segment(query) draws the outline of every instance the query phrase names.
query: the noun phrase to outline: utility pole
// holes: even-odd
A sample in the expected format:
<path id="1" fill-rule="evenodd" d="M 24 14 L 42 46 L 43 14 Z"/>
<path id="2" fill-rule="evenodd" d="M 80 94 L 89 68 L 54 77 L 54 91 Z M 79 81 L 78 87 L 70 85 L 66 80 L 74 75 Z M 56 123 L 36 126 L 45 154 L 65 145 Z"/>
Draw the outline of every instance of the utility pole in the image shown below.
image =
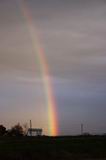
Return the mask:
<path id="1" fill-rule="evenodd" d="M 32 136 L 32 123 L 30 119 L 30 136 Z"/>
<path id="2" fill-rule="evenodd" d="M 85 125 L 81 124 L 81 135 L 83 135 L 84 126 Z"/>

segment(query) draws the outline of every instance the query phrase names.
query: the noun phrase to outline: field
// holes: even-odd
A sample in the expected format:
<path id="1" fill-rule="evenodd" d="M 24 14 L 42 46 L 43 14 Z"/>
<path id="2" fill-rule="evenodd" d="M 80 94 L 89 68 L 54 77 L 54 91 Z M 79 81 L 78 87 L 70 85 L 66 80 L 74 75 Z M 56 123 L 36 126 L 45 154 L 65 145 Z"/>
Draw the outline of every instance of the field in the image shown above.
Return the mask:
<path id="1" fill-rule="evenodd" d="M 0 140 L 0 160 L 25 160 L 75 160 L 73 159 L 78 160 L 76 159 L 83 160 L 81 159 L 91 160 L 95 159 L 104 160 L 106 159 L 106 137 L 104 136 L 82 136 L 72 137 L 67 136 L 65 137 L 19 137 L 1 137 Z"/>

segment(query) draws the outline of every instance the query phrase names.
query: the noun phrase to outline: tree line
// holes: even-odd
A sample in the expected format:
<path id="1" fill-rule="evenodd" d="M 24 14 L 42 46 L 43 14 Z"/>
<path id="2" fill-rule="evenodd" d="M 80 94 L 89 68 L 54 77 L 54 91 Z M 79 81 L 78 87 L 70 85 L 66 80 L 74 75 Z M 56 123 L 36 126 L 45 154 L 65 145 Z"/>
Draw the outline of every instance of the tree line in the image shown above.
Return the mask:
<path id="1" fill-rule="evenodd" d="M 26 124 L 22 125 L 21 126 L 19 122 L 18 124 L 17 124 L 12 127 L 10 128 L 12 129 L 5 129 L 7 128 L 3 125 L 0 125 L 0 136 L 19 136 L 17 137 L 22 136 L 26 136 L 27 135 L 28 125 Z"/>

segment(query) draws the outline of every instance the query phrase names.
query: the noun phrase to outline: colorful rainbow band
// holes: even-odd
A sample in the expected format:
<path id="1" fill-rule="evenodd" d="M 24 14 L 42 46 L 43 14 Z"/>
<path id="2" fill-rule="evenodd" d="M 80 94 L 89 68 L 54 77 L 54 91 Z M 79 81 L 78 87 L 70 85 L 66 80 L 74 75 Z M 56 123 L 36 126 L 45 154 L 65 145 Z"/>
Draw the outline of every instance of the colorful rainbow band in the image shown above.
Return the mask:
<path id="1" fill-rule="evenodd" d="M 22 0 L 22 11 L 27 23 L 29 30 L 29 31 L 33 44 L 34 51 L 36 55 L 37 59 L 38 63 L 39 61 L 39 66 L 42 77 L 43 82 L 45 91 L 46 99 L 46 106 L 48 109 L 48 120 L 49 124 L 48 122 L 49 128 L 48 126 L 49 131 L 49 135 L 53 136 L 57 136 L 58 134 L 57 114 L 57 110 L 55 98 L 53 94 L 53 89 L 51 84 L 51 80 L 49 72 L 49 68 L 44 51 L 44 49 L 40 47 L 39 41 L 37 39 L 37 35 L 35 31 L 35 27 L 34 26 L 32 17 L 30 11 L 27 6 L 25 0 Z"/>

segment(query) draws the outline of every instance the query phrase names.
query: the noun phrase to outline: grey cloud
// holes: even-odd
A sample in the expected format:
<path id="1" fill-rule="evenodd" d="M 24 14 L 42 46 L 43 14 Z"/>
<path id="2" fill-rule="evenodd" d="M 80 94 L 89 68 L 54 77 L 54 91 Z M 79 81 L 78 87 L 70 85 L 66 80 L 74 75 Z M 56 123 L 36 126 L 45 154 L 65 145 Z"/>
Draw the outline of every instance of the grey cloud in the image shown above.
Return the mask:
<path id="1" fill-rule="evenodd" d="M 78 133 L 79 132 L 78 127 L 82 121 L 88 125 L 90 132 L 95 125 L 95 131 L 104 131 L 105 113 L 106 109 L 105 108 L 106 102 L 105 98 L 106 92 L 106 72 L 105 74 L 106 63 L 106 4 L 105 0 L 57 0 L 47 0 L 43 1 L 39 0 L 26 0 L 26 3 L 32 16 L 34 26 L 41 41 L 39 42 L 45 51 L 45 55 L 47 59 L 52 80 L 54 92 L 57 101 L 58 107 L 60 129 L 60 133 L 70 133 L 75 123 L 76 125 L 74 131 Z M 16 112 L 19 106 L 17 105 L 18 101 L 23 113 L 29 118 L 35 108 L 37 112 L 42 113 L 44 121 L 39 124 L 47 123 L 47 118 L 44 101 L 40 105 L 39 102 L 44 96 L 44 92 L 41 86 L 40 70 L 36 60 L 36 53 L 33 49 L 32 41 L 26 21 L 20 9 L 21 5 L 21 1 L 11 0 L 8 2 L 6 1 L 0 2 L 0 84 L 1 88 L 0 95 L 0 111 L 8 116 L 7 111 Z M 71 129 L 65 127 L 68 122 Z M 38 125 L 38 116 L 36 119 Z M 31 112 L 29 106 L 29 105 L 31 105 Z M 27 111 L 24 113 L 25 107 Z M 42 110 L 45 114 L 43 116 Z M 11 114 L 9 113 L 9 119 Z M 35 112 L 35 118 L 37 115 Z M 34 119 L 34 112 L 33 117 Z"/>

